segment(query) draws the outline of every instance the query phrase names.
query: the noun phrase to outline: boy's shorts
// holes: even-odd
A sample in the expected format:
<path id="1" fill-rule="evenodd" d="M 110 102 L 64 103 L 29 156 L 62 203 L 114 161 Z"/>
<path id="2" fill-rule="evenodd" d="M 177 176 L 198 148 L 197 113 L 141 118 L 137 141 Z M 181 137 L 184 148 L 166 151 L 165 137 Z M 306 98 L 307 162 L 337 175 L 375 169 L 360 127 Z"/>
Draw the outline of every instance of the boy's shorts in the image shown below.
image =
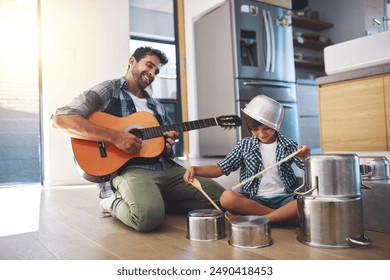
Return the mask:
<path id="1" fill-rule="evenodd" d="M 291 194 L 279 195 L 279 196 L 264 198 L 266 197 L 256 196 L 252 198 L 252 199 L 260 204 L 270 208 L 277 209 L 291 201 L 295 198 L 295 194 L 293 193 Z M 245 194 L 244 194 L 244 195 L 248 196 Z"/>

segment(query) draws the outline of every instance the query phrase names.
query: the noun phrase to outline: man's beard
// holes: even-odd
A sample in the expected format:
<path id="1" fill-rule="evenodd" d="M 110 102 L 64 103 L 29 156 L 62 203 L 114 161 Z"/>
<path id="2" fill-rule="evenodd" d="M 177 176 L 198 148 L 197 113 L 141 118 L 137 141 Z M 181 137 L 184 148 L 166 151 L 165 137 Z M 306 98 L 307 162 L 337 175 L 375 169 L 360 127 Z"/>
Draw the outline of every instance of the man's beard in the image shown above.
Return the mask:
<path id="1" fill-rule="evenodd" d="M 137 85 L 140 89 L 144 89 L 152 83 L 150 82 L 145 82 L 143 78 L 142 77 L 142 73 L 141 73 L 135 68 L 133 69 L 132 70 L 132 74 Z"/>

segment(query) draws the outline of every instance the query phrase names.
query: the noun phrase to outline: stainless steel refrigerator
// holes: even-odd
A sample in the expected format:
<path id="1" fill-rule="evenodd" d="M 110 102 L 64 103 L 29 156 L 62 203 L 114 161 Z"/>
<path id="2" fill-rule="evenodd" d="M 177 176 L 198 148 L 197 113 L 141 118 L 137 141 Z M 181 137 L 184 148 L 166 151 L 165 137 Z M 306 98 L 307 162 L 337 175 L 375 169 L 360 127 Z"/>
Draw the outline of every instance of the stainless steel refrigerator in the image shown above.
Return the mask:
<path id="1" fill-rule="evenodd" d="M 203 118 L 217 115 L 234 113 L 240 115 L 241 109 L 255 96 L 261 94 L 267 95 L 283 104 L 285 111 L 285 115 L 281 128 L 281 133 L 299 142 L 299 135 L 297 103 L 291 19 L 291 12 L 287 9 L 252 0 L 227 0 L 216 6 L 194 19 L 195 64 L 196 70 L 196 89 L 198 100 L 198 117 Z M 199 150 L 201 156 L 223 156 L 231 150 L 239 139 L 249 135 L 244 123 L 240 130 L 227 132 L 220 130 L 199 130 Z"/>

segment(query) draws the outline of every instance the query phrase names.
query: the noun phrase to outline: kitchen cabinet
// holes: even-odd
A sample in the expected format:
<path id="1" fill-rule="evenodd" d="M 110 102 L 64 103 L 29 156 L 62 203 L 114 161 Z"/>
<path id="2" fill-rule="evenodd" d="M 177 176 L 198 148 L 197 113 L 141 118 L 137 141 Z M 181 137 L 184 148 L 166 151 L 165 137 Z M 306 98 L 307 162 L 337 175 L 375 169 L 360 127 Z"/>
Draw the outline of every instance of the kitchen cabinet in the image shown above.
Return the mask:
<path id="1" fill-rule="evenodd" d="M 319 107 L 321 147 L 323 151 L 384 151 L 389 150 L 390 144 L 388 140 L 390 136 L 390 74 L 384 74 L 370 77 L 319 85 Z"/>

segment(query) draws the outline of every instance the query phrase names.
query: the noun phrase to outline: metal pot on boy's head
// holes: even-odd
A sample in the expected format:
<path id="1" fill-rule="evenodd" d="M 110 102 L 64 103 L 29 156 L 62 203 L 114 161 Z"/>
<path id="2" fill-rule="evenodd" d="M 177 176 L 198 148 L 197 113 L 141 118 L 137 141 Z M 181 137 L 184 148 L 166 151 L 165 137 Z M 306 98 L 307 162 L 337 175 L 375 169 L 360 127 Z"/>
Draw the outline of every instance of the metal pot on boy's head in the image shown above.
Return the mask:
<path id="1" fill-rule="evenodd" d="M 271 98 L 265 95 L 258 95 L 253 98 L 242 110 L 244 113 L 253 119 L 269 127 L 279 131 L 284 115 L 284 109 L 282 105 L 278 102 Z"/>

